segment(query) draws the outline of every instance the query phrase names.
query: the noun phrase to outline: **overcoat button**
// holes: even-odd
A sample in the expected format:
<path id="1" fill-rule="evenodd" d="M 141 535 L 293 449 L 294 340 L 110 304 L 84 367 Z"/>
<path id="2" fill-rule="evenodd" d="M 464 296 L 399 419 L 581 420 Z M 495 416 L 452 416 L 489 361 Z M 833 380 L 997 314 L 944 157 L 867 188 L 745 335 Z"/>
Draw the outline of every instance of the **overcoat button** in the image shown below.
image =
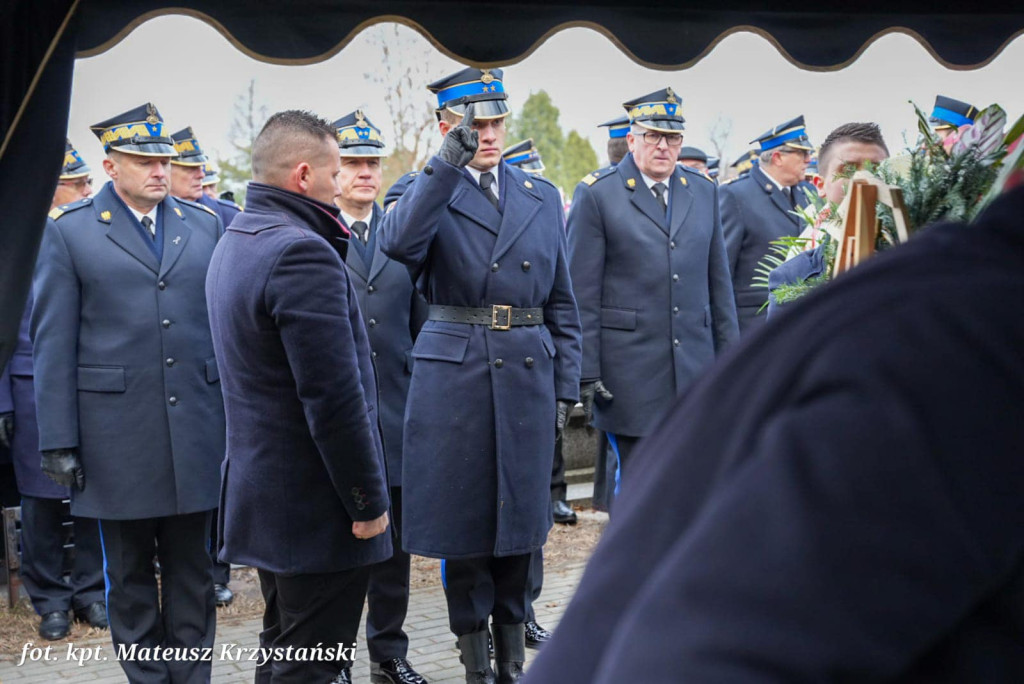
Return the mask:
<path id="1" fill-rule="evenodd" d="M 429 165 L 425 165 L 422 171 L 425 175 L 432 175 L 433 171 L 433 167 Z"/>
<path id="2" fill-rule="evenodd" d="M 367 291 L 370 293 L 376 292 L 375 291 L 375 286 L 371 285 L 367 287 Z"/>
<path id="3" fill-rule="evenodd" d="M 166 361 L 166 365 L 169 367 L 173 366 L 175 362 L 175 358 L 167 358 Z"/>
<path id="4" fill-rule="evenodd" d="M 674 306 L 673 309 L 673 313 L 677 313 L 679 312 L 679 308 L 678 306 Z"/>
<path id="5" fill-rule="evenodd" d="M 499 368 L 503 367 L 503 361 L 500 357 L 494 361 L 494 367 Z"/>
<path id="6" fill-rule="evenodd" d="M 492 272 L 496 272 L 500 269 L 499 263 L 496 262 L 492 264 L 491 268 Z"/>
<path id="7" fill-rule="evenodd" d="M 176 396 L 171 396 L 168 401 L 170 405 L 175 406 L 178 404 L 178 400 Z"/>
<path id="8" fill-rule="evenodd" d="M 679 279 L 679 278 L 678 274 L 673 274 L 672 278 L 673 282 L 677 282 Z"/>
<path id="9" fill-rule="evenodd" d="M 531 263 L 529 261 L 525 261 L 522 263 L 522 267 L 523 271 L 529 271 L 531 267 Z"/>
<path id="10" fill-rule="evenodd" d="M 162 322 L 162 326 L 165 328 L 169 328 L 171 325 L 171 321 L 168 319 L 164 319 Z"/>
<path id="11" fill-rule="evenodd" d="M 678 346 L 677 347 L 680 345 L 680 341 L 678 339 L 674 339 L 673 342 L 674 346 Z"/>
<path id="12" fill-rule="evenodd" d="M 534 359 L 531 357 L 526 357 L 525 359 L 525 363 L 526 367 L 531 368 L 533 367 L 534 363 Z"/>
<path id="13" fill-rule="evenodd" d="M 166 289 L 166 285 L 164 281 L 159 281 L 158 284 L 158 289 L 160 290 L 164 290 Z"/>
<path id="14" fill-rule="evenodd" d="M 670 249 L 675 249 L 676 243 L 673 241 L 671 241 L 670 244 Z"/>
<path id="15" fill-rule="evenodd" d="M 371 318 L 368 322 L 369 327 L 375 327 L 377 323 L 375 319 Z"/>

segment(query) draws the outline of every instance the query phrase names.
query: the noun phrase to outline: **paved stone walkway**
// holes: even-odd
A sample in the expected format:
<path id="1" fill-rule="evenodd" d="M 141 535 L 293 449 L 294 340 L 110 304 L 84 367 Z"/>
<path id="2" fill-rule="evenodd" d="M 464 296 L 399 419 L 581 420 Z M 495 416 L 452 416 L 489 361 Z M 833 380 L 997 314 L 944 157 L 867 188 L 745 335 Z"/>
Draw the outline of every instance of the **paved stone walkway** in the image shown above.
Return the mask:
<path id="1" fill-rule="evenodd" d="M 442 588 L 438 586 L 413 591 L 405 627 L 410 639 L 409 660 L 433 684 L 464 682 L 464 671 L 458 660 L 454 637 L 448 629 L 446 606 Z M 66 682 L 81 682 L 89 684 L 122 684 L 127 681 L 114 656 L 113 648 L 107 634 L 71 644 L 82 657 L 87 651 L 94 659 L 98 653 L 100 660 L 87 662 L 80 666 L 76 659 L 68 659 L 69 644 L 59 643 L 53 646 L 49 661 L 41 660 L 17 666 L 22 654 L 0 654 L 0 684 L 46 684 Z M 212 682 L 218 684 L 252 682 L 256 662 L 221 660 L 215 658 L 226 644 L 233 644 L 248 649 L 257 647 L 261 621 L 259 617 L 244 619 L 225 619 L 218 623 Z M 549 629 L 555 627 L 574 592 L 583 570 L 583 563 L 559 568 L 546 568 L 543 592 L 534 607 L 540 624 Z M 365 646 L 365 633 L 361 628 L 353 677 L 354 682 L 369 682 L 369 666 Z M 534 658 L 535 652 L 527 649 L 527 664 Z M 238 650 L 233 646 L 227 649 L 233 653 Z"/>

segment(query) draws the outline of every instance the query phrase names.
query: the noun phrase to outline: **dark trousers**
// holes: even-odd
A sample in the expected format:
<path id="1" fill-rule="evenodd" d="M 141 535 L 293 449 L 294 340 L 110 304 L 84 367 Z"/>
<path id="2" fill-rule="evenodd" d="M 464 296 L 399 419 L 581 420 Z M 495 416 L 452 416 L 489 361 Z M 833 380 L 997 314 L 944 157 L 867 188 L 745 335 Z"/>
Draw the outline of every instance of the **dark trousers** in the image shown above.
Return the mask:
<path id="1" fill-rule="evenodd" d="M 543 571 L 543 550 L 542 548 L 530 554 L 530 561 L 527 580 L 527 621 L 536 621 L 536 615 L 533 606 L 534 602 L 539 598 L 542 590 L 544 569 Z"/>
<path id="2" fill-rule="evenodd" d="M 218 509 L 213 509 L 211 519 L 209 552 L 212 564 L 212 576 L 214 584 L 221 584 L 226 586 L 229 582 L 230 578 L 230 563 L 221 561 L 217 558 L 218 552 Z"/>
<path id="3" fill-rule="evenodd" d="M 104 599 L 105 592 L 102 553 L 100 545 L 98 521 L 94 519 L 73 517 L 74 547 L 74 561 L 69 584 L 63 578 L 65 505 L 63 500 L 24 496 L 21 501 L 22 519 L 22 564 L 20 573 L 23 583 L 37 613 L 41 615 L 57 611 L 79 610 Z"/>
<path id="4" fill-rule="evenodd" d="M 552 501 L 565 501 L 567 494 L 567 486 L 565 478 L 565 465 L 563 453 L 563 438 L 561 435 L 555 440 L 555 445 L 552 469 L 551 482 L 551 497 Z"/>
<path id="5" fill-rule="evenodd" d="M 369 577 L 369 568 L 365 566 L 335 573 L 284 575 L 258 570 L 265 607 L 260 643 L 261 648 L 278 650 L 283 653 L 288 647 L 312 649 L 316 647 L 338 649 L 338 644 L 354 649 Z M 255 684 L 327 684 L 335 678 L 343 667 L 350 667 L 352 661 L 340 658 L 345 654 L 334 653 L 340 657 L 331 659 L 271 660 L 256 669 Z"/>
<path id="6" fill-rule="evenodd" d="M 391 523 L 395 541 L 392 558 L 371 566 L 366 600 L 368 605 L 366 626 L 367 646 L 371 662 L 380 663 L 393 658 L 406 658 L 408 651 L 408 638 L 403 629 L 409 602 L 410 565 L 411 561 L 410 555 L 401 549 L 401 487 L 391 487 L 392 516 Z"/>
<path id="7" fill-rule="evenodd" d="M 112 640 L 116 649 L 119 645 L 169 649 L 213 648 L 215 632 L 215 607 L 208 549 L 210 511 L 138 520 L 101 520 L 99 525 L 106 573 L 108 614 Z M 212 663 L 206 660 L 121 660 L 121 665 L 131 684 L 199 684 L 209 682 Z M 153 556 L 159 559 L 161 571 L 159 588 L 154 571 Z"/>
<path id="8" fill-rule="evenodd" d="M 533 553 L 501 557 L 484 557 L 464 559 L 449 559 L 445 561 L 445 589 L 451 630 L 457 637 L 487 629 L 488 616 L 494 624 L 509 625 L 524 623 L 527 618 L 527 578 Z"/>

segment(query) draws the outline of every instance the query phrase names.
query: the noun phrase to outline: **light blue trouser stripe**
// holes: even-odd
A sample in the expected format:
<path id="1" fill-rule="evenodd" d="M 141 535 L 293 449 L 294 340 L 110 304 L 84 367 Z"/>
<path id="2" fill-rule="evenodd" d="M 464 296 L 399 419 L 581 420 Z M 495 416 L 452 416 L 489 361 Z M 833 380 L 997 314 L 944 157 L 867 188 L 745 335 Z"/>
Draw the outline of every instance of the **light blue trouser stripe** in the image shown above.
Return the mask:
<path id="1" fill-rule="evenodd" d="M 621 473 L 621 458 L 616 436 L 612 433 L 608 432 L 606 435 L 609 443 L 612 448 L 616 458 L 615 479 L 614 496 L 617 497 L 620 491 Z"/>
<path id="2" fill-rule="evenodd" d="M 103 555 L 103 569 L 105 588 L 104 599 L 108 626 L 110 623 L 110 610 L 109 595 L 111 586 L 107 558 L 107 556 L 101 520 L 97 520 L 97 524 L 99 529 L 102 557 Z"/>
<path id="3" fill-rule="evenodd" d="M 440 565 L 440 570 L 442 585 L 444 589 L 447 589 L 446 576 L 446 559 L 442 559 Z"/>

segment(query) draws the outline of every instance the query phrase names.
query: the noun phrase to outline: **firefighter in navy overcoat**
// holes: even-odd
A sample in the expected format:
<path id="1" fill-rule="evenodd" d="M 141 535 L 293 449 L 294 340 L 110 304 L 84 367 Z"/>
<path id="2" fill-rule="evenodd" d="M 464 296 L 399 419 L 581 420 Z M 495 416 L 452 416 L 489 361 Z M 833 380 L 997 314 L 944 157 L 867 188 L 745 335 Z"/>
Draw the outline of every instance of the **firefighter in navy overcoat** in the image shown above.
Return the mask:
<path id="1" fill-rule="evenodd" d="M 560 202 L 555 186 L 501 162 L 498 168 L 504 203 L 502 214 L 495 211 L 468 174 L 434 156 L 386 215 L 377 237 L 385 254 L 412 267 L 418 276 L 417 285 L 429 303 L 474 307 L 502 304 L 523 308 L 544 307 L 544 324 L 504 330 L 427 320 L 413 348 L 414 361 L 404 443 L 403 480 L 420 485 L 405 492 L 406 518 L 403 541 L 410 553 L 445 558 L 528 553 L 544 544 L 550 524 L 550 456 L 554 448 L 555 430 L 522 430 L 523 426 L 554 425 L 555 400 L 578 398 L 580 329 L 569 280 Z"/>
<path id="2" fill-rule="evenodd" d="M 441 149 L 411 181 L 405 194 L 390 205 L 378 235 L 384 253 L 408 266 L 432 310 L 413 347 L 414 364 L 406 417 L 403 460 L 404 547 L 411 553 L 448 559 L 447 592 L 450 626 L 460 638 L 467 672 L 482 672 L 486 655 L 486 618 L 491 613 L 496 627 L 495 651 L 499 669 L 521 669 L 528 554 L 543 546 L 551 525 L 550 474 L 556 431 L 556 402 L 576 402 L 579 388 L 580 326 L 568 272 L 562 204 L 556 187 L 505 163 L 500 154 L 507 112 L 500 71 L 468 69 L 430 86 L 438 94 L 442 133 L 448 131 Z M 459 590 L 460 582 L 494 582 L 507 569 L 523 594 L 504 597 L 514 604 L 509 614 L 502 613 L 503 597 L 479 611 L 472 603 L 472 589 Z M 450 307 L 455 318 L 473 308 L 493 312 L 486 322 L 444 321 L 434 314 L 438 306 Z M 467 569 L 454 579 L 452 567 Z M 479 107 L 480 121 L 474 121 L 473 108 Z"/>

